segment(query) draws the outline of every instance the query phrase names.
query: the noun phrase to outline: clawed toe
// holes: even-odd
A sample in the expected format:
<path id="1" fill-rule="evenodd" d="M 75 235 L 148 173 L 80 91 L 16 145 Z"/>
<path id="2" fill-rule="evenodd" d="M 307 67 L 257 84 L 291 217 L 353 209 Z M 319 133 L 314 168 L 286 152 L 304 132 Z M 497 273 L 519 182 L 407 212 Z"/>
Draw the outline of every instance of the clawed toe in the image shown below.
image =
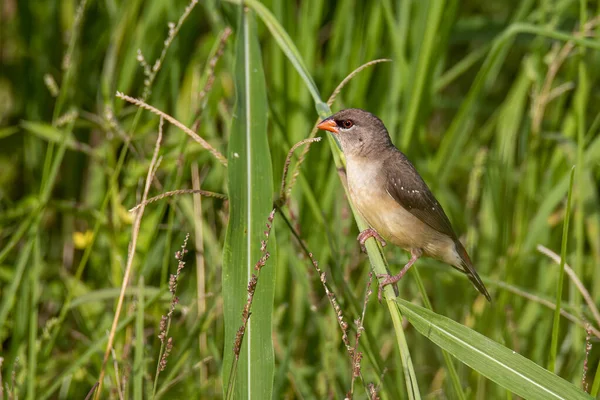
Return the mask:
<path id="1" fill-rule="evenodd" d="M 377 276 L 379 277 L 377 278 L 384 279 L 380 281 L 380 286 L 384 287 L 388 285 L 397 283 L 401 278 L 401 276 L 396 275 L 382 274 Z"/>
<path id="2" fill-rule="evenodd" d="M 387 243 L 386 242 L 373 228 L 369 228 L 359 233 L 357 239 L 361 247 L 361 251 L 365 253 L 367 252 L 365 244 L 366 240 L 372 237 L 379 241 L 382 247 L 385 247 Z"/>
<path id="3" fill-rule="evenodd" d="M 380 304 L 382 300 L 382 295 L 384 287 L 385 286 L 381 283 L 379 283 L 378 290 L 378 300 Z"/>
<path id="4" fill-rule="evenodd" d="M 380 281 L 379 280 L 378 295 L 378 300 L 381 304 L 383 290 L 384 290 L 385 286 L 398 282 L 393 279 L 396 277 L 388 274 L 378 274 L 377 277 Z"/>

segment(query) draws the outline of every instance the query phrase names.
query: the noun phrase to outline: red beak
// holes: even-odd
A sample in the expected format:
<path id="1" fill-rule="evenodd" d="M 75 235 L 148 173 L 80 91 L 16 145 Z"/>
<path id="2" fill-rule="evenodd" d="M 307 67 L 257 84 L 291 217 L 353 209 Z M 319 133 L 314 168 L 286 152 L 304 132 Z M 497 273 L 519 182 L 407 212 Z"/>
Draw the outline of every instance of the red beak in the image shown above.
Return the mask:
<path id="1" fill-rule="evenodd" d="M 322 130 L 326 130 L 336 134 L 340 133 L 337 125 L 335 121 L 331 119 L 326 119 L 317 125 L 317 128 Z"/>

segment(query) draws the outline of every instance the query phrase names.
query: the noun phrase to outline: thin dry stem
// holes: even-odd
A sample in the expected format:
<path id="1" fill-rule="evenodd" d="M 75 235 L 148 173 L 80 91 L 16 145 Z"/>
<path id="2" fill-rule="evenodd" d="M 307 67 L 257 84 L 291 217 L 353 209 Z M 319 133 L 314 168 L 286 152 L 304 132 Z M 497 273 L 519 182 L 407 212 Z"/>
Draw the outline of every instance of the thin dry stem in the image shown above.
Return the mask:
<path id="1" fill-rule="evenodd" d="M 121 386 L 119 376 L 119 370 L 117 358 L 114 348 L 111 349 L 111 353 L 113 360 L 113 366 L 115 370 L 116 391 L 117 391 L 120 400 L 124 400 L 122 387 Z"/>
<path id="2" fill-rule="evenodd" d="M 96 382 L 92 387 L 88 393 L 85 398 L 85 400 L 87 400 L 91 399 L 99 385 L 99 382 Z"/>
<path id="3" fill-rule="evenodd" d="M 108 132 L 113 134 L 120 138 L 127 147 L 129 151 L 137 157 L 141 159 L 140 153 L 136 147 L 131 142 L 131 136 L 125 130 L 115 116 L 112 105 L 106 103 L 102 117 L 100 117 L 92 113 L 86 113 L 86 117 L 91 119 L 105 130 Z"/>
<path id="4" fill-rule="evenodd" d="M 285 161 L 281 183 L 280 195 L 280 199 L 281 205 L 285 203 L 290 194 L 291 188 L 286 192 L 285 187 L 287 176 L 291 162 L 292 156 L 296 149 L 303 145 L 308 144 L 314 142 L 318 142 L 321 140 L 321 136 L 316 138 L 310 138 L 302 140 L 294 145 L 289 151 Z"/>
<path id="5" fill-rule="evenodd" d="M 70 32 L 69 44 L 68 49 L 64 56 L 62 60 L 62 69 L 66 71 L 70 69 L 72 65 L 72 58 L 74 51 L 75 39 L 78 34 L 81 25 L 83 20 L 83 15 L 87 4 L 87 0 L 81 0 L 76 10 L 75 15 L 73 22 L 73 26 Z"/>
<path id="6" fill-rule="evenodd" d="M 384 62 L 391 62 L 391 59 L 377 59 L 366 63 L 360 66 L 354 70 L 348 75 L 343 79 L 333 92 L 329 98 L 327 102 L 328 106 L 332 106 L 336 99 L 338 95 L 346 84 L 360 72 L 366 68 L 373 65 Z"/>
<path id="7" fill-rule="evenodd" d="M 247 286 L 247 294 L 248 292 L 247 300 L 242 313 L 242 324 L 238 330 L 236 336 L 233 349 L 236 360 L 238 360 L 244 336 L 251 313 L 251 307 L 261 269 L 265 266 L 270 254 L 267 250 L 268 241 L 272 227 L 276 209 L 274 208 L 269 215 L 268 220 L 266 224 L 265 239 L 261 241 L 261 257 L 256 263 L 254 268 L 256 272 L 252 274 Z"/>
<path id="8" fill-rule="evenodd" d="M 19 360 L 18 356 L 14 361 L 13 368 L 11 375 L 11 385 L 9 391 L 8 389 L 8 394 L 9 400 L 17 399 L 18 397 L 16 376 L 20 366 Z"/>
<path id="9" fill-rule="evenodd" d="M 378 394 L 378 387 L 372 382 L 368 384 L 369 399 L 372 400 L 380 400 L 380 398 Z"/>
<path id="10" fill-rule="evenodd" d="M 187 246 L 189 239 L 189 233 L 187 233 L 180 250 L 175 253 L 175 257 L 178 262 L 177 268 L 175 274 L 171 274 L 169 281 L 169 290 L 171 294 L 171 300 L 169 310 L 167 314 L 162 316 L 159 327 L 159 333 L 158 337 L 161 342 L 161 347 L 160 349 L 153 387 L 152 398 L 154 398 L 157 392 L 159 375 L 166 367 L 168 359 L 173 347 L 173 341 L 172 337 L 168 337 L 173 315 L 177 304 L 179 304 L 179 299 L 176 295 L 176 291 L 180 274 L 186 264 L 184 260 L 185 255 L 188 251 Z"/>
<path id="11" fill-rule="evenodd" d="M 221 34 L 218 40 L 219 44 L 214 56 L 209 61 L 207 69 L 207 79 L 203 89 L 199 92 L 197 102 L 198 108 L 195 114 L 194 121 L 191 129 L 197 133 L 202 113 L 206 106 L 206 96 L 211 90 L 213 86 L 215 78 L 215 69 L 218 62 L 224 53 L 225 45 L 233 30 L 229 27 L 226 27 Z"/>
<path id="12" fill-rule="evenodd" d="M 337 321 L 342 331 L 342 340 L 352 360 L 353 354 L 353 349 L 350 343 L 348 336 L 348 325 L 344 319 L 342 310 L 337 301 L 335 294 L 329 288 L 327 284 L 326 275 L 320 268 L 318 264 L 318 261 L 314 258 L 313 253 L 307 253 L 315 270 L 319 276 L 323 287 L 328 298 L 335 312 Z"/>
<path id="13" fill-rule="evenodd" d="M 138 49 L 137 58 L 144 70 L 144 73 L 147 77 L 144 82 L 145 87 L 143 95 L 143 99 L 147 99 L 151 92 L 151 87 L 157 74 L 161 67 L 170 46 L 177 35 L 181 27 L 192 11 L 199 0 L 191 0 L 176 24 L 169 22 L 168 25 L 169 30 L 167 38 L 164 42 L 163 48 L 159 57 L 155 62 L 151 68 L 143 57 L 142 51 Z"/>
<path id="14" fill-rule="evenodd" d="M 207 150 L 222 164 L 226 166 L 227 164 L 227 158 L 192 130 L 171 116 L 163 112 L 148 104 L 141 99 L 136 99 L 117 91 L 116 96 L 132 104 L 150 111 L 155 114 L 168 121 L 183 131 L 194 140 Z"/>
<path id="15" fill-rule="evenodd" d="M 0 356 L 0 399 L 4 399 L 4 389 L 2 375 L 2 368 L 4 360 L 4 358 Z"/>
<path id="16" fill-rule="evenodd" d="M 202 201 L 202 196 L 194 193 L 193 198 L 194 216 L 195 242 L 194 240 L 196 263 L 197 316 L 199 320 L 206 311 L 206 282 L 204 256 L 204 245 Z M 198 165 L 195 161 L 191 166 L 192 178 L 192 183 L 194 190 L 201 190 L 201 179 Z M 208 351 L 207 333 L 203 331 L 199 333 L 198 340 L 199 354 L 206 354 Z M 207 371 L 204 365 L 199 368 L 199 376 L 200 382 L 204 382 L 207 378 Z"/>
<path id="17" fill-rule="evenodd" d="M 362 352 L 358 352 L 359 344 L 359 340 L 364 330 L 364 321 L 368 302 L 369 298 L 372 293 L 372 287 L 371 289 L 373 274 L 371 270 L 369 273 L 369 278 L 367 283 L 361 316 L 361 318 L 356 320 L 356 327 L 355 343 L 352 356 L 352 372 L 351 387 L 350 391 L 346 397 L 352 398 L 354 391 L 354 382 L 357 377 L 362 376 L 361 371 L 361 361 L 363 356 Z"/>
<path id="18" fill-rule="evenodd" d="M 597 325 L 600 327 L 600 313 L 590 294 L 569 265 L 566 262 L 564 266 L 565 271 L 569 277 L 573 282 L 581 294 L 593 315 Z M 538 251 L 552 259 L 556 263 L 560 265 L 561 257 L 553 251 L 542 245 L 537 246 Z"/>
<path id="19" fill-rule="evenodd" d="M 175 377 L 164 384 L 157 392 L 154 399 L 159 399 L 170 389 L 186 378 L 188 378 L 188 374 L 184 371 Z M 207 363 L 212 360 L 213 360 L 213 356 L 208 356 L 198 362 L 193 366 L 192 365 L 192 370 L 200 369 L 205 368 Z"/>
<path id="20" fill-rule="evenodd" d="M 294 228 L 289 220 L 285 216 L 282 210 L 279 209 L 280 213 L 292 234 L 296 239 L 304 252 L 309 258 L 315 270 L 319 277 L 326 294 L 336 314 L 336 318 L 342 331 L 342 340 L 350 356 L 351 360 L 353 360 L 353 348 L 350 344 L 348 337 L 348 324 L 345 322 L 341 308 L 338 303 L 334 293 L 329 288 L 327 284 L 326 275 L 320 268 L 317 261 L 313 255 L 313 253 L 309 251 L 305 243 Z"/>
<path id="21" fill-rule="evenodd" d="M 134 326 L 128 325 L 125 331 L 125 338 L 123 348 L 121 355 L 121 360 L 127 360 L 129 359 L 132 348 L 134 337 L 133 330 L 134 332 Z M 128 363 L 123 364 L 123 368 L 120 382 L 121 388 L 122 393 L 128 393 L 128 389 L 129 379 L 131 377 L 132 367 L 132 363 Z M 128 309 L 128 317 L 135 315 L 136 304 L 134 303 L 130 303 Z M 142 279 L 144 277 L 139 277 Z"/>
<path id="22" fill-rule="evenodd" d="M 256 272 L 252 274 L 247 286 L 247 301 L 243 309 L 242 316 L 242 323 L 236 334 L 233 348 L 234 356 L 234 360 L 231 366 L 229 381 L 227 384 L 227 392 L 225 398 L 230 399 L 232 395 L 237 371 L 237 367 L 242 346 L 249 319 L 251 315 L 251 308 L 260 272 L 265 265 L 271 254 L 267 250 L 268 241 L 272 227 L 275 214 L 277 209 L 275 207 L 270 213 L 266 225 L 266 231 L 264 231 L 265 239 L 261 241 L 261 256 L 256 263 L 254 268 Z"/>
<path id="23" fill-rule="evenodd" d="M 563 94 L 575 88 L 575 83 L 571 82 L 567 82 L 563 84 L 562 84 L 551 90 L 549 94 L 548 95 L 547 102 L 550 102 L 556 98 L 560 97 Z"/>
<path id="24" fill-rule="evenodd" d="M 589 388 L 588 383 L 586 378 L 589 367 L 588 364 L 589 355 L 592 349 L 590 324 L 587 325 L 586 332 L 586 337 L 585 356 L 583 365 L 582 378 L 582 389 L 587 393 Z"/>
<path id="25" fill-rule="evenodd" d="M 535 295 L 529 293 L 518 288 L 500 281 L 493 283 L 498 287 L 505 290 L 532 301 L 547 307 L 552 310 L 556 310 L 556 304 L 551 301 L 545 299 Z M 561 308 L 560 313 L 563 317 L 581 327 L 586 328 L 586 323 L 572 314 Z M 594 327 L 590 327 L 592 333 L 600 340 L 600 331 Z"/>
<path id="26" fill-rule="evenodd" d="M 169 191 L 153 197 L 137 205 L 129 210 L 129 212 L 136 212 L 140 207 L 145 206 L 151 203 L 161 200 L 165 198 L 179 195 L 184 194 L 199 194 L 203 196 L 226 200 L 227 196 L 223 194 L 208 191 L 197 189 L 181 189 L 179 190 Z"/>
<path id="27" fill-rule="evenodd" d="M 136 214 L 132 230 L 132 238 L 129 247 L 126 268 L 116 309 L 105 352 L 98 382 L 100 383 L 96 392 L 96 399 L 100 398 L 106 365 L 113 345 L 117 327 L 125 296 L 125 292 L 128 285 L 131 273 L 141 222 L 145 207 L 143 204 Z M 163 119 L 161 118 L 159 124 L 158 136 L 156 142 L 153 154 L 146 179 L 145 187 L 142 198 L 142 203 L 146 200 L 154 175 L 156 165 L 161 144 L 163 132 Z"/>

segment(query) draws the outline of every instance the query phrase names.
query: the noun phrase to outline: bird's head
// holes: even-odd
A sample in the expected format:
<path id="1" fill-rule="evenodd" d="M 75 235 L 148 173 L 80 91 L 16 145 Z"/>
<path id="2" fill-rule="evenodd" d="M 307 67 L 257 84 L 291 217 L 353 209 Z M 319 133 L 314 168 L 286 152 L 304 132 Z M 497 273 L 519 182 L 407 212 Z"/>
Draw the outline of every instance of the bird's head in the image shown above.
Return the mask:
<path id="1" fill-rule="evenodd" d="M 382 121 L 374 115 L 361 109 L 347 109 L 337 112 L 317 125 L 319 129 L 326 130 L 332 133 L 338 140 L 343 151 L 346 156 L 355 156 L 364 157 L 377 155 L 380 151 L 390 146 L 393 146 L 388 133 Z"/>

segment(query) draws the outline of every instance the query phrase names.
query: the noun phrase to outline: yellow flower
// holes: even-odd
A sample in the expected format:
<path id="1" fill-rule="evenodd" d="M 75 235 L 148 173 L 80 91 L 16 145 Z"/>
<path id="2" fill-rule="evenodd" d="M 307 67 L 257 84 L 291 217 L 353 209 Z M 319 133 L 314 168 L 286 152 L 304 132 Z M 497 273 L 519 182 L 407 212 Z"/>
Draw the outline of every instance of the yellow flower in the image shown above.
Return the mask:
<path id="1" fill-rule="evenodd" d="M 80 249 L 84 249 L 90 245 L 93 239 L 93 232 L 90 230 L 88 230 L 84 232 L 74 232 L 73 235 L 73 241 L 75 248 Z"/>

